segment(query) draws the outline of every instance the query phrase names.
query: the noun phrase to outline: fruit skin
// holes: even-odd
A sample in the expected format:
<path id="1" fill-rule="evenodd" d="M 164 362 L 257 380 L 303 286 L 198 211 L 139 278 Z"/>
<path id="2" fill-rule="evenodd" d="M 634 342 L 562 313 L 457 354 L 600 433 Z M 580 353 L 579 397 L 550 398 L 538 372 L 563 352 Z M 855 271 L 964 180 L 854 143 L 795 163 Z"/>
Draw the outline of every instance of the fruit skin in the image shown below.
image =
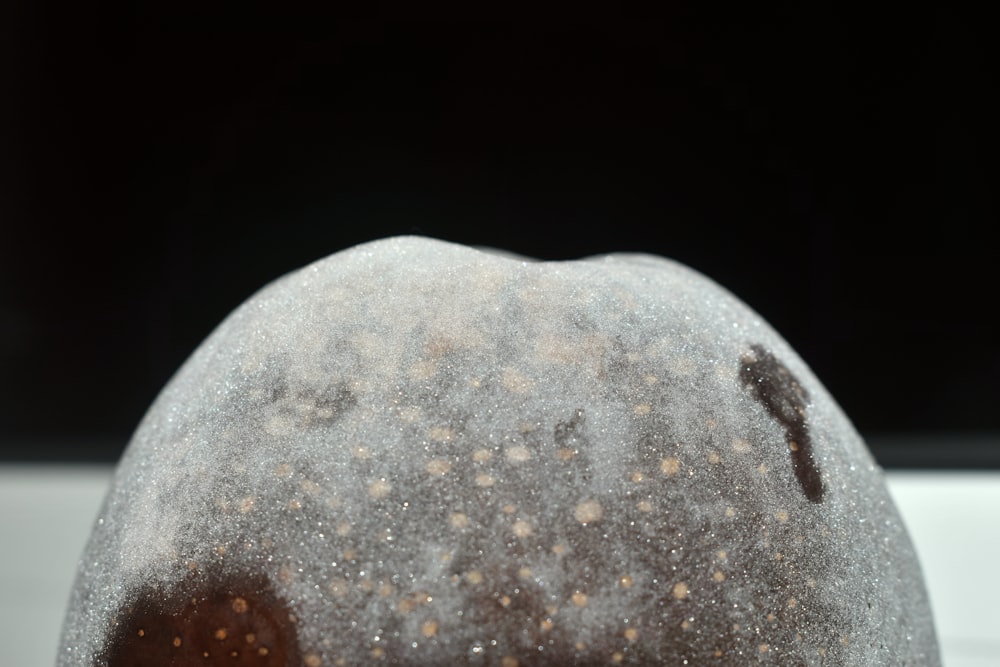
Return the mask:
<path id="1" fill-rule="evenodd" d="M 423 238 L 401 237 L 364 244 L 322 260 L 269 285 L 230 315 L 171 380 L 142 421 L 121 462 L 82 559 L 65 622 L 58 666 L 129 664 L 125 654 L 159 655 L 160 664 L 187 664 L 170 651 L 201 641 L 204 664 L 404 664 L 672 664 L 685 657 L 696 664 L 939 665 L 933 623 L 916 556 L 875 463 L 849 421 L 799 357 L 757 314 L 710 280 L 670 260 L 644 255 L 615 255 L 570 262 L 532 262 Z"/>

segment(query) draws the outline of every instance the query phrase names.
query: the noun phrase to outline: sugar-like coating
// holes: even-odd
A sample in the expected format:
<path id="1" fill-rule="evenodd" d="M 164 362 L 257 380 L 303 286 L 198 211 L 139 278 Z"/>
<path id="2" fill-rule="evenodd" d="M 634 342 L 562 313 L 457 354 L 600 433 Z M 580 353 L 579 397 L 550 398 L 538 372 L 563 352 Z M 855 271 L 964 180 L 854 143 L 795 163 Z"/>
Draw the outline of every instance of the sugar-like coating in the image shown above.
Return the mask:
<path id="1" fill-rule="evenodd" d="M 400 237 L 364 244 L 314 263 L 269 285 L 231 314 L 191 357 L 152 405 L 124 455 L 79 566 L 58 657 L 59 666 L 123 665 L 139 654 L 150 664 L 179 664 L 181 650 L 210 664 L 301 665 L 495 665 L 614 664 L 939 665 L 934 629 L 917 559 L 877 467 L 849 421 L 799 357 L 758 315 L 710 280 L 670 260 L 644 255 L 613 255 L 570 262 L 535 262 L 422 238 Z"/>

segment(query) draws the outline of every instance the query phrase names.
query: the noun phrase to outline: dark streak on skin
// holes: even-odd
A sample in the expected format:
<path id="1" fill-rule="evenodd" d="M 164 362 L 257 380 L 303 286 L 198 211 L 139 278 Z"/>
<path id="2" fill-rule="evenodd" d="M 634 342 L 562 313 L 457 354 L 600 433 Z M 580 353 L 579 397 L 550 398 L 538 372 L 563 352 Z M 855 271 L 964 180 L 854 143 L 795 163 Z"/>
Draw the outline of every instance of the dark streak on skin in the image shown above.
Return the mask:
<path id="1" fill-rule="evenodd" d="M 741 383 L 750 389 L 754 397 L 784 428 L 795 474 L 807 499 L 815 503 L 823 502 L 824 486 L 812 452 L 812 445 L 806 420 L 806 409 L 808 394 L 791 372 L 768 351 L 758 344 L 753 344 L 751 348 L 752 353 L 742 357 L 740 371 Z"/>

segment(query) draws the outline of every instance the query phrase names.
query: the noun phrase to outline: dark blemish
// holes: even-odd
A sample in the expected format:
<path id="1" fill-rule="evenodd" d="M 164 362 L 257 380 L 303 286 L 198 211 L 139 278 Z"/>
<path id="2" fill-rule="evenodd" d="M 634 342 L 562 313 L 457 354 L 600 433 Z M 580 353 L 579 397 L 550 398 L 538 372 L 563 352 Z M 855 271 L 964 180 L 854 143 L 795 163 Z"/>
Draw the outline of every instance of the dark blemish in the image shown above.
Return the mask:
<path id="1" fill-rule="evenodd" d="M 272 408 L 304 427 L 329 425 L 336 422 L 357 405 L 357 398 L 345 383 L 332 384 L 320 390 L 312 387 L 294 389 L 283 379 L 276 382 L 270 390 L 269 400 L 273 404 Z"/>
<path id="2" fill-rule="evenodd" d="M 554 439 L 557 446 L 564 447 L 574 444 L 575 440 L 580 435 L 576 432 L 582 429 L 585 419 L 585 413 L 582 408 L 578 408 L 573 416 L 567 421 L 562 421 L 558 422 L 554 429 Z"/>
<path id="3" fill-rule="evenodd" d="M 811 502 L 818 503 L 822 501 L 824 486 L 812 452 L 812 445 L 806 420 L 806 408 L 808 394 L 791 372 L 767 350 L 756 344 L 751 346 L 752 354 L 745 355 L 741 360 L 740 378 L 744 386 L 749 387 L 754 397 L 776 419 L 784 426 L 789 450 L 791 455 L 794 471 L 805 495 Z"/>
<path id="4" fill-rule="evenodd" d="M 289 391 L 288 384 L 282 380 L 272 386 L 270 393 L 270 403 L 277 403 L 286 397 Z"/>
<path id="5" fill-rule="evenodd" d="M 332 423 L 336 421 L 344 414 L 355 407 L 357 403 L 357 398 L 344 382 L 328 387 L 322 392 L 314 396 L 304 397 L 304 400 L 313 399 L 317 409 L 322 411 L 325 416 L 318 421 Z"/>
<path id="6" fill-rule="evenodd" d="M 161 667 L 199 664 L 208 667 L 215 665 L 269 667 L 298 667 L 303 664 L 288 606 L 274 594 L 266 578 L 258 576 L 232 577 L 207 576 L 196 572 L 183 583 L 170 592 L 155 588 L 145 591 L 136 602 L 118 615 L 103 654 L 98 663 L 114 667 Z"/>
<path id="7" fill-rule="evenodd" d="M 554 452 L 565 461 L 564 471 L 571 484 L 578 485 L 588 484 L 591 480 L 593 472 L 589 463 L 587 453 L 590 449 L 588 439 L 585 432 L 586 414 L 582 408 L 577 408 L 568 420 L 556 422 L 553 432 L 553 439 L 557 450 L 565 450 L 573 453 L 568 457 L 564 457 L 565 451 Z"/>
<path id="8" fill-rule="evenodd" d="M 654 467 L 658 466 L 668 451 L 672 453 L 679 448 L 679 444 L 675 443 L 669 449 L 665 446 L 663 437 L 660 432 L 644 433 L 637 439 L 636 446 L 636 451 L 639 462 L 644 466 L 649 467 Z"/>

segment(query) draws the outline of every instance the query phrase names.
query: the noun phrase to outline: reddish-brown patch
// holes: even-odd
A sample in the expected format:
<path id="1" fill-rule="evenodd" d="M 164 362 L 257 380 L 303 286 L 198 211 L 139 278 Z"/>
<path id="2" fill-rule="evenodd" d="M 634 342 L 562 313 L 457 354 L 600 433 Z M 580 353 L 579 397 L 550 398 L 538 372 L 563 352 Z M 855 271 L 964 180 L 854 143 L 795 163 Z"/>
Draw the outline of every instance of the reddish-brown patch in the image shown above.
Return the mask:
<path id="1" fill-rule="evenodd" d="M 289 609 L 273 592 L 267 580 L 262 577 L 230 578 L 226 579 L 195 574 L 173 590 L 152 589 L 145 592 L 135 604 L 123 611 L 111 632 L 104 657 L 110 667 L 177 667 L 191 665 L 213 666 L 298 667 L 302 662 Z"/>

